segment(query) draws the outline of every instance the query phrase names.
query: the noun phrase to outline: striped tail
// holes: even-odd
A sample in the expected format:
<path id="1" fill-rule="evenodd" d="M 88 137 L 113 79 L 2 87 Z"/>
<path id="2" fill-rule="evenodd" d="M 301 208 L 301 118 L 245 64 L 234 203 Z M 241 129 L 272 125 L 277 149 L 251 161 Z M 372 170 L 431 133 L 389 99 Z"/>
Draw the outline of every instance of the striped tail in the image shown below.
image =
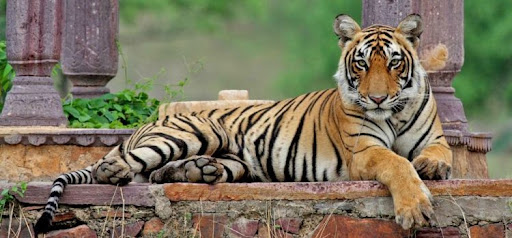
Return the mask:
<path id="1" fill-rule="evenodd" d="M 95 182 L 92 178 L 92 166 L 88 166 L 87 168 L 80 170 L 60 175 L 53 183 L 50 195 L 49 196 L 47 204 L 43 213 L 33 228 L 37 236 L 37 234 L 45 233 L 49 231 L 56 211 L 58 207 L 59 200 L 62 195 L 67 184 L 91 184 Z"/>

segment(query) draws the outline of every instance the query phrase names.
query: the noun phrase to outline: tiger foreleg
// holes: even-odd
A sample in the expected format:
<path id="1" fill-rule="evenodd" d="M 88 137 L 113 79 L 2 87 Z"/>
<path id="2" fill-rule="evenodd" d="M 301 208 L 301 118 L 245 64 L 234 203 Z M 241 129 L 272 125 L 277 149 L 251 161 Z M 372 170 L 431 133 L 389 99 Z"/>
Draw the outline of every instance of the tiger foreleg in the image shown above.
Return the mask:
<path id="1" fill-rule="evenodd" d="M 405 229 L 408 229 L 415 225 L 424 226 L 432 215 L 433 211 L 431 202 L 432 197 L 428 189 L 418 175 L 411 163 L 406 159 L 383 147 L 373 147 L 354 155 L 349 166 L 351 178 L 361 180 L 376 180 L 387 186 L 393 198 L 396 222 Z"/>
<path id="2" fill-rule="evenodd" d="M 161 168 L 152 172 L 150 176 L 150 182 L 155 183 L 182 182 L 193 182 L 214 184 L 217 183 L 238 181 L 244 178 L 248 173 L 248 168 L 243 161 L 234 155 L 224 155 L 215 157 L 204 155 L 199 155 L 197 156 L 193 156 L 183 160 L 173 161 L 169 162 Z"/>

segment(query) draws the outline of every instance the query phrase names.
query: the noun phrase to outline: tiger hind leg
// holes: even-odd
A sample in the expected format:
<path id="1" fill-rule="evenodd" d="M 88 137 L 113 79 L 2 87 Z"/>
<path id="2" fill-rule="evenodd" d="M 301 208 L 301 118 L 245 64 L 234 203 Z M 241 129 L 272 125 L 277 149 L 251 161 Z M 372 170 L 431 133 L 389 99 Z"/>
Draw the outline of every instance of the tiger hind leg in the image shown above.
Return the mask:
<path id="1" fill-rule="evenodd" d="M 220 156 L 196 155 L 183 160 L 173 161 L 169 162 L 161 168 L 152 172 L 149 179 L 153 183 L 187 182 L 215 184 L 225 182 L 231 182 L 243 180 L 249 173 L 248 166 L 240 159 L 236 156 L 231 154 L 226 154 Z"/>

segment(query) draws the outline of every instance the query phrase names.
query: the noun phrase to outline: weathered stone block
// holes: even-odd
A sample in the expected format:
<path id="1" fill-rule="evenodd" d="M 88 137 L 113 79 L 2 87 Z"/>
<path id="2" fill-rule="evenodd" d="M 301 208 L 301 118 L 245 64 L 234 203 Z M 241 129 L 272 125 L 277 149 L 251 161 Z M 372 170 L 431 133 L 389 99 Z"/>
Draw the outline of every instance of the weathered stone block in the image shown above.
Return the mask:
<path id="1" fill-rule="evenodd" d="M 416 230 L 414 234 L 416 238 L 458 238 L 461 236 L 458 228 L 454 227 L 446 227 L 444 228 L 421 228 Z"/>
<path id="2" fill-rule="evenodd" d="M 232 224 L 230 232 L 230 237 L 239 238 L 246 238 L 250 237 L 252 238 L 257 233 L 259 225 L 259 221 L 257 220 L 249 220 L 244 218 L 240 218 Z"/>
<path id="3" fill-rule="evenodd" d="M 195 214 L 192 220 L 194 228 L 200 233 L 201 237 L 221 238 L 223 235 L 227 220 L 227 216 L 222 214 Z"/>
<path id="4" fill-rule="evenodd" d="M 110 230 L 110 237 L 118 238 L 131 237 L 137 237 L 141 230 L 144 225 L 144 221 L 139 221 L 137 222 L 131 223 L 124 226 L 117 226 L 114 230 Z"/>
<path id="5" fill-rule="evenodd" d="M 488 237 L 497 238 L 504 238 L 505 236 L 505 227 L 502 223 L 498 223 L 496 224 L 491 224 L 483 226 L 473 226 L 469 228 L 470 230 L 470 234 L 472 238 L 490 238 Z"/>
<path id="6" fill-rule="evenodd" d="M 331 216 L 326 216 L 317 227 L 312 237 L 336 237 L 340 238 L 347 237 L 372 238 L 377 236 L 382 238 L 393 237 L 410 237 L 410 230 L 403 230 L 399 225 L 392 221 L 376 219 L 361 219 L 337 215 L 333 215 Z"/>
<path id="7" fill-rule="evenodd" d="M 81 225 L 76 227 L 68 229 L 52 231 L 45 236 L 47 238 L 67 238 L 71 237 L 82 238 L 96 238 L 98 237 L 96 233 L 90 228 L 86 225 Z"/>
<path id="8" fill-rule="evenodd" d="M 155 217 L 153 218 L 152 218 L 144 224 L 144 227 L 142 233 L 143 236 L 153 236 L 157 234 L 164 228 L 164 224 L 159 218 Z"/>
<path id="9" fill-rule="evenodd" d="M 276 220 L 275 224 L 279 226 L 280 226 L 281 229 L 289 233 L 298 234 L 301 226 L 302 224 L 303 219 L 297 218 L 281 218 L 277 220 Z"/>

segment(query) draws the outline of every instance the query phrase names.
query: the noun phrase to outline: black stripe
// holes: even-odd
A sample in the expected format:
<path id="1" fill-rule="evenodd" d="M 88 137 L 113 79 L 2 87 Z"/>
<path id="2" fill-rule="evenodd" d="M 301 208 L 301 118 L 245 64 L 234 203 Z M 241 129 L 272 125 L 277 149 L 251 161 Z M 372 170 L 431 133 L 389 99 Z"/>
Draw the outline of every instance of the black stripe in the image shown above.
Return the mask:
<path id="1" fill-rule="evenodd" d="M 424 109 L 430 98 L 430 95 L 429 97 L 425 97 L 429 92 L 429 87 L 427 86 L 425 86 L 425 91 L 424 98 L 421 105 L 419 109 L 405 129 L 401 130 L 398 134 L 398 136 L 400 136 L 407 132 L 407 131 L 411 129 L 411 128 L 416 122 L 422 113 Z"/>
<path id="2" fill-rule="evenodd" d="M 341 156 L 340 152 L 336 146 L 332 138 L 331 137 L 329 133 L 328 136 L 328 137 L 333 148 L 336 156 L 337 161 L 336 168 L 336 173 L 338 177 L 341 175 L 341 170 L 343 161 Z"/>
<path id="3" fill-rule="evenodd" d="M 308 182 L 307 173 L 307 165 L 305 156 L 304 155 L 303 161 L 303 165 L 301 178 L 301 182 Z"/>
<path id="4" fill-rule="evenodd" d="M 237 108 L 234 108 L 220 116 L 219 119 L 219 120 L 224 121 L 224 118 L 232 114 L 237 110 L 239 109 L 239 107 L 235 107 Z"/>
<path id="5" fill-rule="evenodd" d="M 133 159 L 137 162 L 142 165 L 141 173 L 142 172 L 146 172 L 145 171 L 147 167 L 147 166 L 146 162 L 131 152 L 128 152 L 128 153 L 132 158 Z"/>
<path id="6" fill-rule="evenodd" d="M 306 115 L 306 112 L 304 112 L 301 118 L 297 129 L 292 139 L 291 143 L 289 147 L 284 169 L 285 169 L 285 181 L 294 181 L 295 179 L 295 159 L 297 155 L 298 145 L 298 143 L 300 140 Z M 292 167 L 290 172 L 290 162 Z"/>
<path id="7" fill-rule="evenodd" d="M 412 158 L 414 151 L 421 143 L 424 139 L 430 132 L 435 120 L 435 117 L 434 117 L 431 122 L 426 132 L 424 133 L 423 134 L 410 151 L 408 156 L 408 160 L 411 161 L 412 161 L 413 158 Z"/>
<path id="8" fill-rule="evenodd" d="M 197 153 L 198 155 L 202 155 L 205 154 L 209 144 L 207 140 L 203 134 L 194 124 L 189 121 L 185 120 L 181 118 L 176 118 L 179 120 L 188 125 L 194 130 L 194 134 L 200 142 L 201 144 L 200 148 Z"/>
<path id="9" fill-rule="evenodd" d="M 316 167 L 317 151 L 317 144 L 316 127 L 316 123 L 314 123 L 313 128 L 313 140 L 312 147 L 313 147 L 311 163 L 312 169 L 312 173 L 313 179 L 314 181 L 318 181 L 317 176 L 316 178 L 317 171 L 316 173 L 317 165 Z"/>
<path id="10" fill-rule="evenodd" d="M 234 180 L 233 174 L 231 170 L 226 166 L 224 166 L 224 170 L 226 171 L 227 177 L 226 181 L 229 182 L 233 182 Z"/>
<path id="11" fill-rule="evenodd" d="M 379 140 L 381 143 L 387 147 L 389 147 L 385 141 L 381 138 L 375 135 L 368 133 L 360 133 L 350 134 L 346 132 L 345 133 L 349 134 L 347 135 L 351 137 L 362 136 L 367 136 L 372 137 Z"/>
<path id="12" fill-rule="evenodd" d="M 275 146 L 275 141 L 280 133 L 280 123 L 285 112 L 291 107 L 293 100 L 291 100 L 285 104 L 278 112 L 278 114 L 279 114 L 274 122 L 274 126 L 272 132 L 271 140 L 269 146 L 270 146 L 269 150 L 269 154 L 266 161 L 268 176 L 270 177 L 271 181 L 277 181 L 277 179 L 276 175 L 274 171 L 272 160 L 273 160 L 272 156 L 273 150 L 274 144 Z"/>

